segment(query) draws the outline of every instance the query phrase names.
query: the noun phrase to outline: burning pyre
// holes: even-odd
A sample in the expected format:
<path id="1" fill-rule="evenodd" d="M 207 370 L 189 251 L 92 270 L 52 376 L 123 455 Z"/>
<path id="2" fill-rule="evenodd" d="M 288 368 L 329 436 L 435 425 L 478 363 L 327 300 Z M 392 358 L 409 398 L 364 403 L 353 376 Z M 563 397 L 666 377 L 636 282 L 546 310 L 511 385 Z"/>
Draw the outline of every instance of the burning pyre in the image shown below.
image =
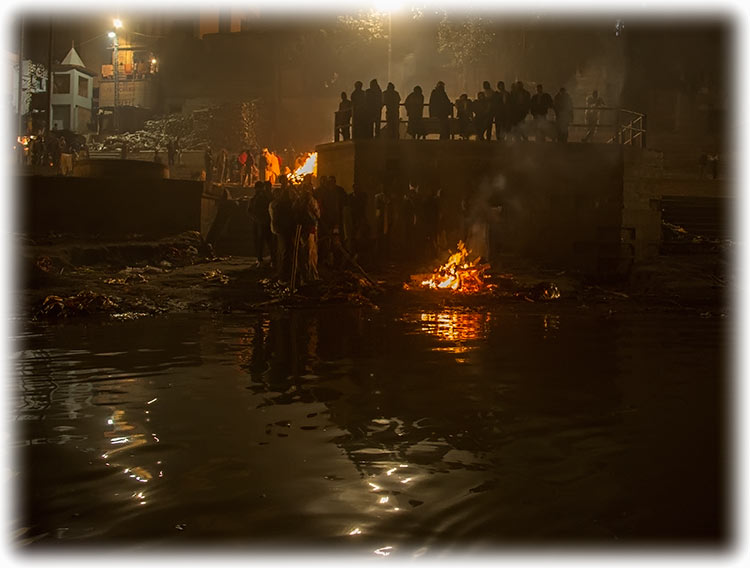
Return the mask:
<path id="1" fill-rule="evenodd" d="M 485 282 L 484 273 L 490 268 L 490 264 L 480 264 L 481 259 L 478 257 L 472 261 L 468 260 L 470 252 L 462 241 L 458 242 L 456 253 L 451 254 L 447 262 L 435 270 L 429 277 L 421 281 L 421 286 L 433 289 L 446 289 L 466 293 L 475 293 L 490 290 L 492 286 Z"/>
<path id="2" fill-rule="evenodd" d="M 310 174 L 314 176 L 317 175 L 317 151 L 312 153 L 308 154 L 307 158 L 303 164 L 293 171 L 294 172 L 288 176 L 289 181 L 293 183 L 301 183 L 305 175 Z"/>

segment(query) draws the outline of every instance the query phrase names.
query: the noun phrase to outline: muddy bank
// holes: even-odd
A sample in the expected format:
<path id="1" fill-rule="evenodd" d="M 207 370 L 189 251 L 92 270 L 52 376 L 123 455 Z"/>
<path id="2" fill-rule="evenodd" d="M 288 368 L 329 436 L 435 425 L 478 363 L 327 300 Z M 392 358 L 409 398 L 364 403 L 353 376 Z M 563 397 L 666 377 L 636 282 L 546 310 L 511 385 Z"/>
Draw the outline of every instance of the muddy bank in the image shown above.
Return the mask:
<path id="1" fill-rule="evenodd" d="M 21 238 L 16 242 L 18 317 L 60 318 L 97 314 L 123 319 L 167 313 L 213 312 L 220 313 L 264 311 L 277 308 L 302 308 L 333 304 L 374 307 L 386 305 L 460 305 L 477 306 L 508 302 L 552 302 L 604 310 L 642 309 L 697 310 L 710 316 L 725 313 L 729 305 L 733 276 L 730 251 L 705 250 L 686 255 L 665 256 L 647 264 L 635 265 L 628 280 L 607 283 L 593 282 L 572 271 L 548 268 L 513 258 L 505 258 L 487 273 L 491 291 L 470 295 L 423 289 L 411 277 L 414 273 L 429 272 L 438 262 L 411 267 L 391 265 L 362 271 L 353 265 L 335 272 L 321 267 L 322 280 L 293 291 L 276 281 L 269 262 L 260 265 L 253 259 L 241 256 L 215 256 L 195 231 L 156 241 L 133 239 L 126 242 L 97 242 L 76 240 L 60 235 L 39 242 Z"/>

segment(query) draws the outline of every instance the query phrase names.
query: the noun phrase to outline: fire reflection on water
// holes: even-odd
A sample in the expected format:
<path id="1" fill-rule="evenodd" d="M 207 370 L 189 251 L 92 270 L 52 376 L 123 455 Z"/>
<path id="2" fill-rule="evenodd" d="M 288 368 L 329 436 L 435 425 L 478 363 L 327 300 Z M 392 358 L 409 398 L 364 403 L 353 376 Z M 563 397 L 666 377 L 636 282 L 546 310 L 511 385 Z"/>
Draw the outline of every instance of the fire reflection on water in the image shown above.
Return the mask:
<path id="1" fill-rule="evenodd" d="M 435 348 L 434 350 L 452 353 L 465 353 L 477 347 L 466 344 L 469 342 L 484 339 L 487 335 L 489 329 L 490 319 L 490 313 L 471 311 L 452 310 L 439 312 L 422 312 L 419 316 L 419 328 L 421 332 L 436 337 L 442 342 L 455 344 Z"/>

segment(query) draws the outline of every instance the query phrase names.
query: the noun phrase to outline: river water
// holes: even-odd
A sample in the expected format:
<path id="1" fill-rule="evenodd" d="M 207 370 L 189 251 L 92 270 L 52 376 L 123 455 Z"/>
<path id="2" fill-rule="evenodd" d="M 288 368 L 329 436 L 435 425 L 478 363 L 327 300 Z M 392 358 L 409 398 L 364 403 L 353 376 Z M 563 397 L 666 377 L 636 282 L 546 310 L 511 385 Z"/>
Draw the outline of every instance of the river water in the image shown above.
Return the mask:
<path id="1" fill-rule="evenodd" d="M 22 325 L 15 340 L 16 388 L 10 397 L 16 502 L 12 518 L 16 545 L 20 551 L 111 546 L 152 552 L 190 546 L 268 552 L 310 549 L 406 558 L 457 551 L 496 551 L 569 545 L 574 547 L 727 546 L 730 529 L 731 422 L 726 397 L 730 393 L 726 319 L 690 313 L 642 312 L 630 315 L 547 304 L 516 304 L 483 309 L 328 309 L 253 315 L 173 316 L 124 322 L 89 321 Z"/>

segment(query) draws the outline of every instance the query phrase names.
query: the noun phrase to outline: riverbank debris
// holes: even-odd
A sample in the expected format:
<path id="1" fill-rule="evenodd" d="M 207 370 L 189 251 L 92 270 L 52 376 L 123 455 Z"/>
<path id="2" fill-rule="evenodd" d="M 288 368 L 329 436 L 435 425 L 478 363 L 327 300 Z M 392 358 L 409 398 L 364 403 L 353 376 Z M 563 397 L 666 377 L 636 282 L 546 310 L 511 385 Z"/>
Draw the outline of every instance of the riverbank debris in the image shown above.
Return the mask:
<path id="1" fill-rule="evenodd" d="M 38 312 L 40 316 L 55 318 L 64 318 L 110 311 L 118 307 L 116 302 L 112 299 L 102 294 L 88 290 L 82 291 L 75 295 L 64 298 L 56 295 L 50 295 L 45 298 Z"/>

